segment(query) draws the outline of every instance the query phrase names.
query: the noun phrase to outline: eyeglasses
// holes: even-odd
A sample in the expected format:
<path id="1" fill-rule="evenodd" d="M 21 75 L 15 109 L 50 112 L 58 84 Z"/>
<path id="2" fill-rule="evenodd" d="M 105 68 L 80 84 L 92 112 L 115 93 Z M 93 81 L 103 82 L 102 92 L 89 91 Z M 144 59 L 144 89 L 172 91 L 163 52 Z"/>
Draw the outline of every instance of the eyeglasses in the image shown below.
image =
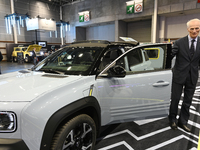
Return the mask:
<path id="1" fill-rule="evenodd" d="M 190 28 L 191 31 L 198 30 L 199 30 L 198 26 L 197 28 Z"/>

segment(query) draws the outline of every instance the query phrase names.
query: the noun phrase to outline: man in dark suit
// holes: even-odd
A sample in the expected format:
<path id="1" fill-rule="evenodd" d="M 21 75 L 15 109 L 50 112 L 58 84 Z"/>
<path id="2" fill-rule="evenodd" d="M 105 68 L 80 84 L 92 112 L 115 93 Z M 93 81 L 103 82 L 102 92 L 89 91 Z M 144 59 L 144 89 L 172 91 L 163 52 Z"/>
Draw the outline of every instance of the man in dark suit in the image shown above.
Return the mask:
<path id="1" fill-rule="evenodd" d="M 35 52 L 36 48 L 33 48 L 32 54 L 34 66 L 37 64 L 37 60 L 36 51 Z"/>
<path id="2" fill-rule="evenodd" d="M 0 63 L 3 59 L 3 56 L 0 50 Z M 1 73 L 1 65 L 0 67 L 0 75 Z"/>
<path id="3" fill-rule="evenodd" d="M 173 70 L 172 86 L 171 101 L 169 113 L 169 117 L 170 127 L 175 130 L 178 126 L 185 130 L 185 131 L 190 132 L 191 130 L 187 127 L 187 123 L 189 118 L 189 109 L 192 102 L 192 100 L 198 78 L 199 73 L 198 72 L 200 56 L 200 39 L 198 35 L 200 30 L 200 20 L 198 19 L 193 19 L 187 22 L 187 29 L 189 33 L 189 35 L 178 40 L 174 43 L 172 50 L 172 58 L 176 55 L 176 59 L 175 64 Z M 182 105 L 179 116 L 178 121 L 178 123 L 176 119 L 178 111 L 178 106 L 182 92 L 183 89 L 184 91 L 184 96 Z"/>

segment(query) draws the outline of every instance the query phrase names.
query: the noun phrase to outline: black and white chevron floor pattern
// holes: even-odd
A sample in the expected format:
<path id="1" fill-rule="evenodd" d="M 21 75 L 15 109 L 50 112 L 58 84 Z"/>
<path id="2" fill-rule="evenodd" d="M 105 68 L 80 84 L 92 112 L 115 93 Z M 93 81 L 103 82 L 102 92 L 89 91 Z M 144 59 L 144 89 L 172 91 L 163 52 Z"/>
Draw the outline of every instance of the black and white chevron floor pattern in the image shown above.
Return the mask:
<path id="1" fill-rule="evenodd" d="M 183 130 L 179 128 L 175 131 L 170 128 L 168 124 L 168 117 L 148 120 L 139 121 L 112 125 L 105 127 L 105 129 L 97 140 L 95 149 L 98 150 L 197 150 L 199 137 L 200 125 L 200 118 L 199 120 L 200 114 L 200 81 L 199 81 L 196 88 L 192 104 L 190 108 L 190 118 L 188 122 L 188 127 L 193 131 L 190 133 L 188 133 Z M 179 104 L 179 110 L 181 107 L 182 99 Z"/>

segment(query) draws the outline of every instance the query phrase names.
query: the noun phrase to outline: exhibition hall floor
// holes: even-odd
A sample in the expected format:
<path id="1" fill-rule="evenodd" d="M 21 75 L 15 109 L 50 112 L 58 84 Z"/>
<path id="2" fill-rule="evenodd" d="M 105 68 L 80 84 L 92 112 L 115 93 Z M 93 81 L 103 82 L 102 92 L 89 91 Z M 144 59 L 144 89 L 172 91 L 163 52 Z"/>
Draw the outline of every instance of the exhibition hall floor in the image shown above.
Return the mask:
<path id="1" fill-rule="evenodd" d="M 33 63 L 22 63 L 12 62 L 8 62 L 2 61 L 1 63 L 0 61 L 1 72 L 2 74 L 16 71 L 23 69 L 28 69 L 32 67 L 33 67 Z"/>
<path id="2" fill-rule="evenodd" d="M 188 124 L 188 127 L 191 128 L 192 132 L 188 133 L 179 128 L 175 131 L 169 127 L 168 122 L 167 116 L 163 118 L 144 120 L 126 123 L 120 124 L 110 125 L 102 128 L 102 131 L 99 137 L 97 138 L 95 150 L 157 150 L 155 149 L 164 150 L 197 150 L 199 137 L 200 123 L 200 118 L 199 120 L 200 114 L 200 79 L 199 79 L 193 99 L 192 105 L 190 108 L 190 116 Z M 21 64 L 9 62 L 1 62 L 0 65 L 2 74 L 3 74 L 23 69 L 27 69 L 32 67 L 34 65 L 31 63 L 27 63 Z M 181 99 L 179 106 L 179 110 L 182 103 Z"/>
<path id="3" fill-rule="evenodd" d="M 200 118 L 199 120 L 200 114 L 200 77 L 197 85 L 193 99 L 192 105 L 190 108 L 190 117 L 188 122 L 188 126 L 191 130 L 191 133 L 188 133 L 183 130 L 179 128 L 175 131 L 170 128 L 168 124 L 168 120 L 167 116 L 163 118 L 144 120 L 126 123 L 107 126 L 100 136 L 97 140 L 95 149 L 98 150 L 197 150 L 198 145 L 200 126 Z M 182 99 L 179 104 L 179 110 L 181 107 Z"/>

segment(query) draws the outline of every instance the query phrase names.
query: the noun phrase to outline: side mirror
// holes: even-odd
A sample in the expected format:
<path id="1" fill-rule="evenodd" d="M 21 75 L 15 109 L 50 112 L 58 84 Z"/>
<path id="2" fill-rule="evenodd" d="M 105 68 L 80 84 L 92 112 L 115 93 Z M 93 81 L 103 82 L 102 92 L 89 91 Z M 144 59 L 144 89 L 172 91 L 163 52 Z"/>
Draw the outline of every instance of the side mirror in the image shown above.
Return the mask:
<path id="1" fill-rule="evenodd" d="M 108 77 L 117 77 L 122 78 L 126 76 L 126 70 L 121 66 L 117 65 L 111 68 L 107 71 L 108 73 Z"/>

